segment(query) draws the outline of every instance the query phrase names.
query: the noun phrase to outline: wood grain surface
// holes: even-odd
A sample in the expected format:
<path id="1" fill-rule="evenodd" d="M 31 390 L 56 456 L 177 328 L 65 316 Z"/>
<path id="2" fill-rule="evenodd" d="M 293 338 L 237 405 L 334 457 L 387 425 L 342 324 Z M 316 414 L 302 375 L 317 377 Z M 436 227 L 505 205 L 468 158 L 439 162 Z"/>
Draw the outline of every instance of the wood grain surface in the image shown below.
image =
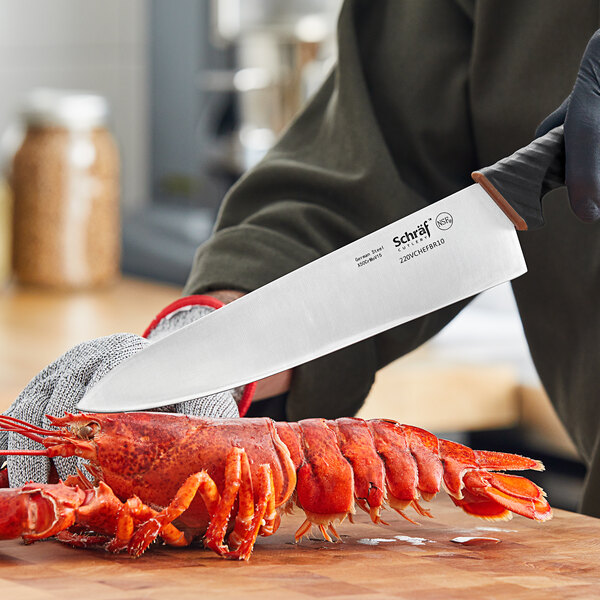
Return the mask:
<path id="1" fill-rule="evenodd" d="M 124 555 L 111 555 L 98 550 L 77 550 L 51 540 L 27 546 L 18 541 L 0 541 L 0 583 L 3 597 L 28 599 L 81 598 L 92 600 L 100 598 L 120 599 L 211 598 L 277 599 L 338 598 L 475 599 L 495 598 L 499 600 L 597 598 L 600 593 L 600 520 L 557 510 L 552 521 L 540 525 L 519 516 L 508 522 L 491 522 L 471 518 L 452 506 L 448 499 L 439 497 L 430 505 L 436 518 L 415 526 L 387 512 L 389 527 L 371 525 L 363 514 L 355 525 L 345 523 L 338 528 L 344 542 L 331 544 L 312 536 L 297 545 L 293 543 L 293 532 L 303 519 L 299 514 L 285 518 L 278 533 L 271 537 L 259 539 L 249 563 L 226 561 L 199 547 L 179 549 L 155 546 L 138 560 Z M 465 546 L 451 542 L 457 536 L 493 536 L 501 541 L 492 545 Z"/>

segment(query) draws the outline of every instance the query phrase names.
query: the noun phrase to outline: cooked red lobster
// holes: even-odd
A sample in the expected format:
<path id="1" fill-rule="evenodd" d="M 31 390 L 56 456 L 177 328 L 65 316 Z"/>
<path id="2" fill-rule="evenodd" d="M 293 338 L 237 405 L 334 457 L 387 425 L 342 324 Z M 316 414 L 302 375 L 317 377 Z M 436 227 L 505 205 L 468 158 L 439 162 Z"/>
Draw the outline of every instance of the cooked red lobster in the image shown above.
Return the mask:
<path id="1" fill-rule="evenodd" d="M 168 545 L 183 546 L 198 538 L 222 557 L 248 560 L 258 535 L 269 536 L 277 530 L 281 515 L 298 505 L 307 517 L 296 533 L 297 542 L 316 524 L 327 541 L 338 536 L 333 524 L 353 515 L 355 504 L 369 513 L 373 523 L 382 523 L 380 512 L 385 504 L 410 520 L 404 512 L 410 506 L 421 516 L 430 516 L 418 500 L 430 500 L 443 485 L 455 504 L 471 515 L 491 519 L 506 519 L 514 513 L 543 522 L 553 515 L 541 489 L 526 478 L 496 472 L 502 470 L 544 469 L 540 462 L 513 454 L 474 450 L 453 442 L 443 440 L 424 430 L 392 421 L 343 418 L 335 420 L 309 419 L 295 423 L 277 422 L 264 418 L 221 420 L 160 413 L 124 413 L 116 414 L 81 414 L 47 418 L 57 429 L 44 429 L 1 415 L 0 426 L 42 443 L 43 449 L 20 452 L 49 456 L 79 456 L 88 460 L 93 483 L 80 472 L 63 483 L 49 484 L 30 483 L 21 488 L 0 490 L 0 540 L 21 537 L 27 542 L 54 536 L 75 546 L 103 545 L 112 552 L 124 550 L 139 557 L 158 536 Z M 19 451 L 1 451 L 5 456 Z"/>

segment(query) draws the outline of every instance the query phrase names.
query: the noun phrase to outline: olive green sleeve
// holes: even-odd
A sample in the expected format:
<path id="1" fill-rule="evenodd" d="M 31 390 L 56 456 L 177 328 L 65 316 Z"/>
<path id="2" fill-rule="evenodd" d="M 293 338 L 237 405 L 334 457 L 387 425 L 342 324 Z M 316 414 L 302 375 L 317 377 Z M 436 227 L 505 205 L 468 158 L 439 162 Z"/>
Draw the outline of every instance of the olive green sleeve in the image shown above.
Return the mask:
<path id="1" fill-rule="evenodd" d="M 343 6 L 338 29 L 339 62 L 324 84 L 265 159 L 235 185 L 223 203 L 213 237 L 198 250 L 185 292 L 194 293 L 227 288 L 249 291 L 470 184 L 469 174 L 477 165 L 470 136 L 467 90 L 472 25 L 470 17 L 458 4 L 379 0 L 375 2 L 349 1 Z M 365 399 L 377 369 L 424 342 L 441 329 L 465 304 L 456 305 L 295 369 L 287 406 L 288 417 L 293 420 L 311 416 L 334 417 L 356 413 Z"/>

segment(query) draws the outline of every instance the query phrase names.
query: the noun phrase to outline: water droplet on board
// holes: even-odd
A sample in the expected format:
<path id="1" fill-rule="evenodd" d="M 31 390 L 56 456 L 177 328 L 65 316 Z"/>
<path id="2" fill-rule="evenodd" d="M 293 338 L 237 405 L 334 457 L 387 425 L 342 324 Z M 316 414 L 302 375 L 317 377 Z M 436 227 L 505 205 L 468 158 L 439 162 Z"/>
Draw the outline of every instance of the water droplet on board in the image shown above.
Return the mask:
<path id="1" fill-rule="evenodd" d="M 411 545 L 418 546 L 424 545 L 428 543 L 435 543 L 435 541 L 424 538 L 404 536 L 405 535 L 397 535 L 392 538 L 364 538 L 357 540 L 357 543 L 368 545 L 378 545 L 381 543 L 386 543 L 399 541 L 407 543 Z"/>
<path id="2" fill-rule="evenodd" d="M 471 546 L 480 545 L 488 545 L 500 543 L 501 539 L 490 537 L 471 537 L 462 536 L 451 539 L 453 540 L 450 541 L 459 544 Z"/>

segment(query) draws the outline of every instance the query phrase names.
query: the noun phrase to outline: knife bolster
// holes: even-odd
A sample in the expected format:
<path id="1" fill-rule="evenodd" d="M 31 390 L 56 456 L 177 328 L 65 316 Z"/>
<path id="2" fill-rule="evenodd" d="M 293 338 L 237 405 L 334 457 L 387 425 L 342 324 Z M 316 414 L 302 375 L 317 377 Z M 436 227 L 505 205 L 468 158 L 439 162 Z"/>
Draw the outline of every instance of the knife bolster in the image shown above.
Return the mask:
<path id="1" fill-rule="evenodd" d="M 525 221 L 509 203 L 483 173 L 479 172 L 473 172 L 471 176 L 474 181 L 480 185 L 493 200 L 514 225 L 517 230 L 522 231 L 526 231 L 528 227 Z"/>

